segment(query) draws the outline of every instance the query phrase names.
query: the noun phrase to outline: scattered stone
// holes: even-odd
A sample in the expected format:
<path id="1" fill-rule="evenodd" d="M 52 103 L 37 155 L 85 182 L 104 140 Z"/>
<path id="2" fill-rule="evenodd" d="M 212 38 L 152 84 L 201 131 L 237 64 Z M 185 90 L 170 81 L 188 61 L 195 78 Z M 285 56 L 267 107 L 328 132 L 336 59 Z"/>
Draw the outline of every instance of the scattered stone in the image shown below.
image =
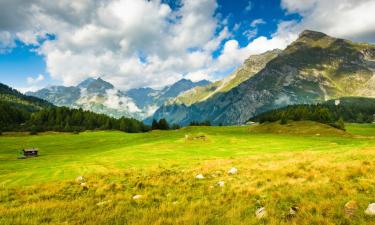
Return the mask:
<path id="1" fill-rule="evenodd" d="M 79 176 L 76 178 L 76 182 L 80 184 L 83 183 L 87 182 L 86 181 L 86 180 L 83 176 Z"/>
<path id="2" fill-rule="evenodd" d="M 204 179 L 204 176 L 202 174 L 198 174 L 196 177 L 196 179 Z"/>
<path id="3" fill-rule="evenodd" d="M 87 183 L 81 183 L 80 185 L 82 188 L 86 190 L 89 189 L 89 185 L 88 187 Z"/>
<path id="4" fill-rule="evenodd" d="M 106 205 L 112 201 L 110 200 L 106 200 L 108 201 L 103 201 L 96 204 L 98 206 L 102 206 Z"/>
<path id="5" fill-rule="evenodd" d="M 229 172 L 227 173 L 232 175 L 237 173 L 238 172 L 237 168 L 233 167 L 228 171 Z"/>
<path id="6" fill-rule="evenodd" d="M 347 202 L 344 207 L 345 214 L 348 216 L 353 216 L 357 210 L 358 209 L 358 205 L 356 201 L 352 200 L 348 202 Z"/>
<path id="7" fill-rule="evenodd" d="M 367 209 L 365 210 L 365 214 L 371 216 L 375 216 L 375 203 L 370 203 L 372 204 L 369 204 Z"/>
<path id="8" fill-rule="evenodd" d="M 265 208 L 266 207 L 260 207 L 262 208 L 257 209 L 255 213 L 256 214 L 256 218 L 261 219 L 266 217 L 267 216 L 267 212 Z"/>
<path id="9" fill-rule="evenodd" d="M 224 181 L 220 181 L 216 184 L 221 187 L 225 186 L 225 182 Z"/>
<path id="10" fill-rule="evenodd" d="M 142 195 L 135 195 L 131 198 L 135 200 L 142 198 Z"/>

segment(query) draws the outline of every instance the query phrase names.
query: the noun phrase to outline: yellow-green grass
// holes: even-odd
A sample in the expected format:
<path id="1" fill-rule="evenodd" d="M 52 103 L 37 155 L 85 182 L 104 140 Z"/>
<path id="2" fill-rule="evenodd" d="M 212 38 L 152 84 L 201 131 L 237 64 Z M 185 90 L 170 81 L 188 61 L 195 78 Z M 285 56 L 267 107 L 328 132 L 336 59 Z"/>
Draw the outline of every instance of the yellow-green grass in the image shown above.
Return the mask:
<path id="1" fill-rule="evenodd" d="M 363 212 L 369 203 L 375 202 L 375 125 L 347 124 L 348 134 L 311 122 L 299 122 L 280 128 L 278 124 L 265 125 L 283 129 L 282 133 L 261 133 L 264 125 L 248 127 L 190 127 L 175 131 L 158 131 L 142 134 L 130 134 L 118 132 L 86 132 L 78 135 L 70 134 L 48 133 L 33 136 L 18 134 L 6 134 L 0 138 L 0 224 L 375 224 L 375 218 L 367 216 Z M 41 157 L 22 160 L 16 159 L 17 151 L 24 147 L 39 147 Z M 353 217 L 345 216 L 344 205 L 350 200 L 355 200 L 359 206 Z M 265 206 L 269 216 L 262 220 L 255 219 L 255 210 Z M 74 178 L 80 175 L 87 177 L 88 191 L 75 182 Z M 289 218 L 287 214 L 293 205 L 299 208 L 295 217 Z M 228 175 L 227 170 L 234 166 L 240 171 L 234 175 Z M 300 135 L 295 132 L 296 127 L 311 130 Z M 194 177 L 202 172 L 206 179 L 198 180 Z M 225 187 L 218 187 L 217 181 L 225 181 Z M 143 196 L 133 201 L 132 196 L 138 194 Z M 194 138 L 204 135 L 206 139 Z"/>

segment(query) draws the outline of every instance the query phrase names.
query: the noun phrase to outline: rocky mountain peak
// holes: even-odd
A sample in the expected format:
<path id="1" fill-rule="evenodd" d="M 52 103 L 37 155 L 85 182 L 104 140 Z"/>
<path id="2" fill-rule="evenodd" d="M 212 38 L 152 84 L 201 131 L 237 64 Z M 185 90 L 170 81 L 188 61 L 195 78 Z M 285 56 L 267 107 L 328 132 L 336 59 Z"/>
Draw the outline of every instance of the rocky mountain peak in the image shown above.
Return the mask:
<path id="1" fill-rule="evenodd" d="M 315 40 L 323 38 L 329 36 L 324 33 L 316 31 L 310 30 L 304 30 L 301 34 L 300 32 L 299 38 L 306 38 Z"/>
<path id="2" fill-rule="evenodd" d="M 94 78 L 89 78 L 80 83 L 77 87 L 80 88 L 85 88 L 90 93 L 102 93 L 110 89 L 114 89 L 114 86 L 110 83 L 106 81 L 105 81 L 100 77 L 96 79 Z"/>

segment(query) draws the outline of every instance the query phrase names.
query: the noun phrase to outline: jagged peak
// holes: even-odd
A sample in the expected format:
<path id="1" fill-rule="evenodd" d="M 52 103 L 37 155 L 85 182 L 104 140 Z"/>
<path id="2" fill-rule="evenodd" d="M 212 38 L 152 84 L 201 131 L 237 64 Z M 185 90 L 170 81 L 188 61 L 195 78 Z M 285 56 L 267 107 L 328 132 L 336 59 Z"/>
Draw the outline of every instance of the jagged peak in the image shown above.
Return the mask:
<path id="1" fill-rule="evenodd" d="M 317 38 L 321 38 L 329 36 L 328 35 L 322 32 L 311 30 L 305 30 L 301 32 L 299 36 L 300 38 L 302 37 L 315 38 L 313 39 Z"/>
<path id="2" fill-rule="evenodd" d="M 78 86 L 79 87 L 83 88 L 87 88 L 89 86 L 93 84 L 100 86 L 103 86 L 105 88 L 110 89 L 115 87 L 110 83 L 104 80 L 100 77 L 96 78 L 97 79 L 90 77 L 81 82 Z"/>

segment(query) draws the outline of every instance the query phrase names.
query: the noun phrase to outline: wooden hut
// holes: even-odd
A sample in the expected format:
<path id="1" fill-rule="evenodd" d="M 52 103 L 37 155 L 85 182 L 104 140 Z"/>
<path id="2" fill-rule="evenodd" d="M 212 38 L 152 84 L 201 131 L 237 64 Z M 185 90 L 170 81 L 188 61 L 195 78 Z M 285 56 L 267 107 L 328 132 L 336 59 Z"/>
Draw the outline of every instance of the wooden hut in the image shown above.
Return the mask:
<path id="1" fill-rule="evenodd" d="M 34 148 L 30 149 L 25 149 L 21 150 L 23 151 L 23 156 L 26 157 L 34 157 L 38 156 L 38 149 Z"/>

